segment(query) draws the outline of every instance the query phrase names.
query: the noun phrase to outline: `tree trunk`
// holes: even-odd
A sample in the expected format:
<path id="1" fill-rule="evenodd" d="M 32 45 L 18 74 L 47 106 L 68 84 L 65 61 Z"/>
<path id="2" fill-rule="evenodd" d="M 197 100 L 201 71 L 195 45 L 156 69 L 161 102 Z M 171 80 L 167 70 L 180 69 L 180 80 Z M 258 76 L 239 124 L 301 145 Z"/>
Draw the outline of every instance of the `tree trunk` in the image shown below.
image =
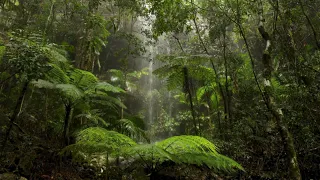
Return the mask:
<path id="1" fill-rule="evenodd" d="M 228 63 L 226 53 L 226 32 L 224 28 L 223 35 L 223 55 L 225 71 L 225 98 L 224 102 L 225 112 L 225 117 L 226 123 L 228 123 L 229 128 L 227 129 L 231 130 L 231 122 L 232 124 L 230 117 L 231 119 L 230 105 L 231 105 L 229 89 L 228 76 Z"/>
<path id="2" fill-rule="evenodd" d="M 190 87 L 188 75 L 188 71 L 187 67 L 185 67 L 183 68 L 184 78 L 184 83 L 185 87 L 184 91 L 185 91 L 189 98 L 190 108 L 193 120 L 194 130 L 195 135 L 199 135 L 199 131 L 198 130 L 196 118 L 194 107 L 192 99 L 192 95 Z"/>
<path id="3" fill-rule="evenodd" d="M 2 145 L 2 152 L 4 151 L 6 144 L 11 132 L 13 126 L 16 120 L 19 116 L 21 112 L 21 110 L 23 103 L 24 98 L 28 88 L 29 82 L 25 82 L 21 91 L 17 102 L 13 113 L 10 119 L 10 122 L 9 127 L 5 135 Z"/>
<path id="4" fill-rule="evenodd" d="M 263 72 L 264 82 L 264 97 L 266 105 L 268 109 L 272 114 L 276 122 L 277 127 L 284 145 L 284 149 L 286 153 L 289 166 L 289 178 L 293 180 L 301 180 L 301 176 L 300 172 L 296 153 L 293 139 L 288 129 L 286 124 L 283 120 L 283 116 L 282 112 L 280 108 L 278 108 L 273 96 L 273 91 L 272 87 L 271 80 L 273 73 L 272 63 L 271 56 L 271 39 L 269 33 L 265 31 L 264 25 L 263 10 L 263 5 L 260 0 L 259 8 L 259 12 L 260 20 L 258 29 L 261 36 L 266 42 L 266 48 L 263 53 L 262 61 L 264 66 Z"/>
<path id="5" fill-rule="evenodd" d="M 66 105 L 65 106 L 65 111 L 66 111 L 64 123 L 64 130 L 63 132 L 64 142 L 66 146 L 70 144 L 69 133 L 69 128 L 71 121 L 73 110 L 73 109 L 72 105 L 68 104 Z"/>

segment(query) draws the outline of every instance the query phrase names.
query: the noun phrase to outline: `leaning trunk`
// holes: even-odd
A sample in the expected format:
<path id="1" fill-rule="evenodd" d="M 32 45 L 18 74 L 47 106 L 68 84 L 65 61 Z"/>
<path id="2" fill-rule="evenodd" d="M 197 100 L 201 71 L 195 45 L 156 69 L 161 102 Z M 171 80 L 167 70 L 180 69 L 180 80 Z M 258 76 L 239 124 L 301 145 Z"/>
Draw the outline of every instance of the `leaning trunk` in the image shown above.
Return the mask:
<path id="1" fill-rule="evenodd" d="M 259 28 L 258 29 L 260 34 L 266 42 L 266 48 L 263 53 L 263 57 L 262 61 L 264 66 L 263 72 L 264 82 L 264 98 L 266 105 L 268 109 L 272 114 L 276 122 L 277 127 L 281 137 L 287 157 L 289 168 L 289 178 L 293 180 L 301 180 L 301 176 L 298 163 L 296 152 L 293 139 L 288 129 L 286 124 L 283 120 L 283 114 L 280 108 L 278 108 L 273 96 L 273 91 L 271 81 L 273 74 L 272 62 L 271 57 L 271 39 L 269 33 L 265 31 L 264 25 L 263 12 L 263 8 L 261 0 L 260 2 L 260 10 L 259 14 L 260 18 Z"/>
<path id="2" fill-rule="evenodd" d="M 19 116 L 21 112 L 21 110 L 23 103 L 24 98 L 28 88 L 29 82 L 25 82 L 21 91 L 17 102 L 13 113 L 10 119 L 10 122 L 9 127 L 5 135 L 2 145 L 2 151 L 4 151 L 6 144 L 11 132 L 13 126 L 16 120 Z"/>

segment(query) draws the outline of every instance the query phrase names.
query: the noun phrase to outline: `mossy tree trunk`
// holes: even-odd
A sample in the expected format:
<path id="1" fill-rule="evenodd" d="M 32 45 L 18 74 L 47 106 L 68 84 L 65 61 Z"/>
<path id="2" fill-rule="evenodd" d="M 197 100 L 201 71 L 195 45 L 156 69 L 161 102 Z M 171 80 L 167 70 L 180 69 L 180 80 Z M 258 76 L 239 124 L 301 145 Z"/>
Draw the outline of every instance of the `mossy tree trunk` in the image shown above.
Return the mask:
<path id="1" fill-rule="evenodd" d="M 301 180 L 301 176 L 298 162 L 296 152 L 294 145 L 294 141 L 288 129 L 286 124 L 283 119 L 283 114 L 281 110 L 277 105 L 277 104 L 274 100 L 274 94 L 272 86 L 272 81 L 271 81 L 274 71 L 272 66 L 271 51 L 271 38 L 269 34 L 264 27 L 264 23 L 265 19 L 263 17 L 263 5 L 260 0 L 259 7 L 259 25 L 258 29 L 260 34 L 266 43 L 266 47 L 263 53 L 262 61 L 264 66 L 263 69 L 264 86 L 264 90 L 263 94 L 266 105 L 268 109 L 272 114 L 275 121 L 283 143 L 284 149 L 286 153 L 289 167 L 288 166 L 289 172 L 289 178 L 293 180 Z"/>

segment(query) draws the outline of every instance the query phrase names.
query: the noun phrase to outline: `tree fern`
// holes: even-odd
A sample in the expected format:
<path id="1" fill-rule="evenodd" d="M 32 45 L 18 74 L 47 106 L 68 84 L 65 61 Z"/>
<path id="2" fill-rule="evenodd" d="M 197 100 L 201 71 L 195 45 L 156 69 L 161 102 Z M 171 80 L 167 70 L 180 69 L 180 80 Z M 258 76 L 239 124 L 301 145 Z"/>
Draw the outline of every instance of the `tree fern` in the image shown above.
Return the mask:
<path id="1" fill-rule="evenodd" d="M 156 143 L 152 145 L 140 145 L 133 147 L 129 147 L 127 151 L 131 153 L 136 152 L 139 156 L 133 154 L 135 158 L 142 159 L 144 163 L 150 162 L 153 164 L 159 164 L 166 161 L 172 161 L 176 163 L 191 164 L 201 166 L 206 166 L 218 172 L 231 172 L 239 170 L 243 170 L 242 166 L 233 160 L 229 158 L 218 153 L 216 146 L 209 141 L 204 138 L 197 136 L 175 136 Z"/>
<path id="2" fill-rule="evenodd" d="M 212 104 L 213 107 L 217 108 L 219 103 L 220 99 L 219 93 L 215 93 L 219 90 L 216 89 L 217 87 L 216 83 L 212 83 L 214 82 L 210 83 L 197 89 L 196 95 L 198 100 L 200 101 L 204 99 L 204 95 L 207 94 L 209 94 L 210 100 Z"/>
<path id="3" fill-rule="evenodd" d="M 208 166 L 209 168 L 214 169 L 218 171 L 228 171 L 226 172 L 232 171 L 239 170 L 237 169 L 243 170 L 243 168 L 237 163 L 231 159 L 218 153 L 217 147 L 212 143 L 204 138 L 197 136 L 176 136 L 164 140 L 155 144 L 160 147 L 161 147 L 172 154 L 178 159 L 176 162 L 179 163 L 202 165 Z"/>
<path id="4" fill-rule="evenodd" d="M 77 134 L 76 143 L 65 148 L 62 152 L 70 151 L 74 153 L 105 153 L 119 155 L 132 159 L 141 163 L 145 166 L 152 169 L 156 169 L 156 166 L 164 162 L 169 161 L 177 163 L 190 164 L 201 166 L 206 166 L 217 172 L 233 172 L 239 170 L 243 170 L 242 166 L 233 160 L 218 153 L 217 147 L 212 143 L 204 138 L 197 136 L 175 136 L 153 144 L 147 144 L 137 145 L 133 140 L 126 136 L 113 131 L 108 131 L 102 128 L 92 127 L 94 128 L 89 128 L 82 131 Z"/>
<path id="5" fill-rule="evenodd" d="M 67 57 L 67 53 L 63 50 L 56 47 L 55 47 L 51 44 L 52 45 L 47 45 L 43 47 L 42 48 L 46 55 L 49 59 L 50 62 L 58 65 L 58 64 L 62 66 L 60 67 L 64 67 L 67 63 L 68 65 L 69 61 L 66 57 Z"/>
<path id="6" fill-rule="evenodd" d="M 120 150 L 126 147 L 135 146 L 136 144 L 132 139 L 122 134 L 118 133 L 114 131 L 109 131 L 105 129 L 98 127 L 90 127 L 77 133 L 76 138 L 76 143 L 67 147 L 63 149 L 61 153 L 70 152 L 74 154 L 81 153 L 93 154 L 94 153 L 113 153 L 117 154 L 121 151 Z"/>
<path id="7" fill-rule="evenodd" d="M 71 83 L 82 89 L 85 89 L 91 86 L 92 85 L 97 83 L 98 81 L 97 77 L 90 72 L 75 68 L 68 72 L 69 74 L 70 79 Z"/>
<path id="8" fill-rule="evenodd" d="M 166 161 L 171 161 L 176 162 L 177 160 L 175 156 L 164 149 L 154 144 L 141 144 L 143 145 L 139 145 L 127 148 L 126 149 L 122 151 L 122 153 L 125 157 L 132 158 L 141 163 L 145 167 L 152 169 L 156 168 L 156 166 Z"/>
<path id="9" fill-rule="evenodd" d="M 215 78 L 214 74 L 213 69 L 206 66 L 206 63 L 210 60 L 208 56 L 202 55 L 191 55 L 187 56 L 165 56 L 159 57 L 159 60 L 166 63 L 166 64 L 152 72 L 160 78 L 167 79 L 167 86 L 169 90 L 178 89 L 176 88 L 181 89 L 184 83 L 184 73 L 183 68 L 187 68 L 189 72 L 189 76 L 195 80 L 208 81 L 212 82 Z"/>
<path id="10" fill-rule="evenodd" d="M 55 64 L 49 63 L 50 67 L 50 70 L 49 71 L 45 73 L 45 78 L 51 82 L 56 83 L 62 83 L 60 84 L 64 83 L 66 84 L 70 82 L 70 78 L 67 76 L 66 72 L 63 71 L 59 66 Z"/>
<path id="11" fill-rule="evenodd" d="M 76 86 L 72 84 L 58 84 L 54 87 L 56 87 L 56 89 L 60 90 L 63 95 L 64 93 L 64 97 L 68 97 L 67 98 L 72 100 L 75 101 L 79 99 L 84 95 L 83 91 L 82 91 Z"/>
<path id="12" fill-rule="evenodd" d="M 191 136 L 183 135 L 181 136 L 176 136 L 169 138 L 157 143 L 157 145 L 167 150 L 172 153 L 176 154 L 183 153 L 192 153 L 190 152 L 196 153 L 194 152 L 203 153 L 208 153 L 217 154 L 217 147 L 212 143 L 206 139 L 198 136 Z"/>
<path id="13" fill-rule="evenodd" d="M 125 109 L 127 109 L 127 108 L 120 100 L 120 99 L 110 96 L 104 93 L 91 93 L 87 94 L 88 101 L 89 101 L 93 103 L 102 105 L 114 108 L 115 110 L 118 107 Z"/>
<path id="14" fill-rule="evenodd" d="M 101 117 L 105 114 L 98 111 L 100 110 L 94 109 L 92 110 L 90 110 L 81 114 L 76 115 L 74 118 L 75 119 L 80 119 L 82 120 L 83 118 L 89 121 L 90 122 L 92 123 L 90 124 L 99 125 L 101 127 L 106 128 L 110 126 L 110 123 L 107 122 Z"/>

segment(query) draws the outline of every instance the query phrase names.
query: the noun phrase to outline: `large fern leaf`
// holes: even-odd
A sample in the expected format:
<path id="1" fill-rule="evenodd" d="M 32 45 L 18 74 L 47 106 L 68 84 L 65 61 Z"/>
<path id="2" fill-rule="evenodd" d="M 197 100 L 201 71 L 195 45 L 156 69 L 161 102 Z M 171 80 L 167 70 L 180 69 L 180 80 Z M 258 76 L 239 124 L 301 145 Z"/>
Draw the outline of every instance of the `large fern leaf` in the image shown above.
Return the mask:
<path id="1" fill-rule="evenodd" d="M 54 87 L 62 92 L 63 95 L 64 93 L 64 97 L 73 101 L 75 101 L 83 97 L 84 94 L 82 90 L 81 90 L 77 87 L 75 85 L 69 84 L 58 84 Z"/>
<path id="2" fill-rule="evenodd" d="M 132 121 L 128 119 L 120 119 L 118 122 L 120 126 L 121 131 L 125 134 L 133 138 L 142 139 L 149 141 L 149 140 L 144 130 L 140 128 Z"/>
<path id="3" fill-rule="evenodd" d="M 91 89 L 94 89 L 95 91 L 99 90 L 98 91 L 110 92 L 117 93 L 121 93 L 125 92 L 124 90 L 119 87 L 114 86 L 106 82 L 100 82 L 96 83 L 93 87 L 92 85 Z"/>
<path id="4" fill-rule="evenodd" d="M 90 72 L 79 69 L 71 69 L 73 70 L 69 71 L 69 75 L 71 83 L 80 88 L 84 90 L 93 85 L 97 83 L 98 81 L 97 77 Z"/>
<path id="5" fill-rule="evenodd" d="M 212 143 L 206 139 L 202 137 L 196 136 L 190 136 L 185 135 L 181 136 L 175 136 L 164 140 L 158 143 L 157 145 L 175 154 L 184 153 L 197 153 L 195 152 L 202 153 L 208 153 L 217 154 L 217 147 Z"/>
<path id="6" fill-rule="evenodd" d="M 55 84 L 45 80 L 39 79 L 40 80 L 34 81 L 32 83 L 33 85 L 39 88 L 54 89 L 58 90 L 65 96 L 62 96 L 70 100 L 75 101 L 83 97 L 84 93 L 80 89 L 75 86 L 71 84 Z"/>
<path id="7" fill-rule="evenodd" d="M 70 82 L 70 78 L 67 76 L 66 72 L 62 70 L 59 66 L 55 64 L 49 63 L 49 64 L 51 68 L 45 75 L 46 79 L 50 81 L 51 82 L 59 84 L 66 84 Z"/>
<path id="8" fill-rule="evenodd" d="M 162 148 L 157 146 L 154 144 L 141 144 L 143 145 L 139 145 L 127 148 L 124 150 L 123 150 L 122 154 L 126 157 L 133 158 L 137 161 L 141 161 L 145 166 L 151 167 L 157 164 L 159 164 L 166 161 L 173 161 L 173 162 L 177 161 L 176 157 Z"/>
<path id="9" fill-rule="evenodd" d="M 140 145 L 132 147 L 127 147 L 129 148 L 125 151 L 130 154 L 138 160 L 143 160 L 141 161 L 145 163 L 160 164 L 166 161 L 172 161 L 176 163 L 191 164 L 201 166 L 206 166 L 218 172 L 233 172 L 239 170 L 243 170 L 242 166 L 233 160 L 229 158 L 218 153 L 217 148 L 214 144 L 204 138 L 197 136 L 175 136 L 170 138 L 169 138 L 151 145 Z"/>
<path id="10" fill-rule="evenodd" d="M 243 170 L 242 166 L 236 162 L 229 158 L 218 153 L 217 148 L 215 145 L 206 139 L 198 136 L 187 136 L 175 136 L 164 140 L 157 143 L 156 145 L 164 149 L 173 155 L 177 158 L 176 163 L 180 163 L 200 165 L 204 165 L 212 169 L 219 171 L 225 171 L 229 172 L 239 170 Z"/>
<path id="11" fill-rule="evenodd" d="M 136 144 L 132 139 L 122 134 L 118 133 L 114 131 L 109 131 L 105 129 L 98 127 L 91 127 L 84 130 L 80 131 L 77 135 L 75 144 L 68 146 L 62 150 L 62 153 L 69 152 L 76 154 L 79 153 L 85 153 L 89 154 L 100 153 L 119 153 L 121 149 L 126 147 L 135 146 Z"/>

